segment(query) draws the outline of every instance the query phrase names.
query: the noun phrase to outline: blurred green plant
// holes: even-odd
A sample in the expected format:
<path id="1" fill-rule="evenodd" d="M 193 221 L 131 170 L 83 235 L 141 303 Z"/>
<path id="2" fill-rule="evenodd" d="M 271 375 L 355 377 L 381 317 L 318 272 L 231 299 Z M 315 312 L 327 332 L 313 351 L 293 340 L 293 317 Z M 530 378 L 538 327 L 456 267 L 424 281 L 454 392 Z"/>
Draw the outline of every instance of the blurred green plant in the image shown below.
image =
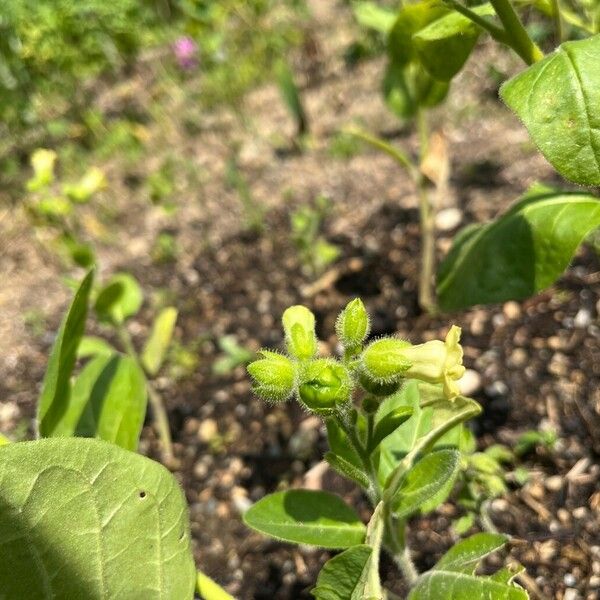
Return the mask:
<path id="1" fill-rule="evenodd" d="M 251 189 L 238 164 L 238 158 L 239 148 L 236 147 L 227 162 L 225 175 L 226 183 L 229 187 L 237 192 L 242 207 L 243 213 L 244 228 L 249 231 L 259 234 L 264 230 L 265 208 L 253 197 Z"/>
<path id="2" fill-rule="evenodd" d="M 223 355 L 216 359 L 212 368 L 213 373 L 217 375 L 226 375 L 232 372 L 236 367 L 247 364 L 255 358 L 255 353 L 247 348 L 239 344 L 235 336 L 231 335 L 226 335 L 218 338 L 218 345 Z"/>
<path id="3" fill-rule="evenodd" d="M 38 149 L 30 156 L 33 175 L 27 182 L 26 186 L 28 193 L 24 201 L 24 206 L 36 232 L 42 231 L 51 235 L 51 243 L 61 258 L 67 258 L 68 262 L 84 267 L 90 267 L 95 261 L 92 245 L 83 239 L 85 232 L 77 212 L 78 205 L 86 204 L 101 190 L 106 186 L 106 179 L 103 172 L 96 167 L 89 167 L 77 181 L 63 183 L 56 181 L 55 172 L 56 153 L 52 150 Z"/>
<path id="4" fill-rule="evenodd" d="M 340 250 L 324 238 L 321 232 L 324 221 L 331 209 L 331 200 L 323 195 L 319 195 L 311 205 L 300 206 L 290 214 L 291 238 L 296 247 L 303 270 L 311 277 L 317 277 L 333 262 L 340 256 Z"/>

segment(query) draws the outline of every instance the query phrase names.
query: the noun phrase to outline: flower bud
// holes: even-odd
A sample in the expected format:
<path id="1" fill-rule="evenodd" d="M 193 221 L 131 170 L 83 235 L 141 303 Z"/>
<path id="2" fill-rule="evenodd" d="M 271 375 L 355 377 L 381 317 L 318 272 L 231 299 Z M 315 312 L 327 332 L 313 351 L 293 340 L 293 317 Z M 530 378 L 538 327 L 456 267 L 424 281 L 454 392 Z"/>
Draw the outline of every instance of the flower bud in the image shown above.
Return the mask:
<path id="1" fill-rule="evenodd" d="M 361 345 L 367 337 L 370 329 L 369 316 L 361 299 L 357 298 L 347 304 L 343 311 L 339 315 L 336 321 L 336 332 L 339 339 L 346 348 L 355 348 Z"/>
<path id="2" fill-rule="evenodd" d="M 317 352 L 317 340 L 315 332 L 315 318 L 312 312 L 307 308 L 300 305 L 296 305 L 285 310 L 282 317 L 282 322 L 285 335 L 287 350 L 291 356 L 300 360 L 307 360 L 313 358 Z"/>
<path id="3" fill-rule="evenodd" d="M 405 350 L 411 347 L 410 343 L 405 341 L 393 338 L 383 338 L 371 343 L 365 350 L 362 355 L 363 369 L 368 378 L 377 383 L 387 384 L 398 380 L 410 368 L 411 363 L 405 356 Z"/>
<path id="4" fill-rule="evenodd" d="M 265 400 L 273 402 L 280 402 L 289 398 L 292 394 L 294 388 L 295 374 L 294 364 L 287 357 L 277 353 L 261 349 L 260 353 L 264 358 L 260 359 L 249 364 L 247 369 L 255 382 L 253 389 L 256 394 Z"/>
<path id="5" fill-rule="evenodd" d="M 327 359 L 318 359 L 305 366 L 301 377 L 299 391 L 299 400 L 310 410 L 318 414 L 330 414 L 336 406 L 349 401 L 351 390 L 351 380 L 347 370 L 343 365 Z"/>

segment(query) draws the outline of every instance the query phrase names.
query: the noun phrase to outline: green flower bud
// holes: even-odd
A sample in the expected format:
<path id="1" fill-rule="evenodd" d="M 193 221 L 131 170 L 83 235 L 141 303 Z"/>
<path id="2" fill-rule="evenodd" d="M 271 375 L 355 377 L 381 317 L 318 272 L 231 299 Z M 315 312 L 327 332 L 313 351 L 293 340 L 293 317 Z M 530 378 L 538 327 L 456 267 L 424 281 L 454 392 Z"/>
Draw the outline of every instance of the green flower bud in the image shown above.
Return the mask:
<path id="1" fill-rule="evenodd" d="M 367 414 L 374 414 L 378 409 L 380 405 L 380 399 L 372 396 L 366 396 L 362 402 L 362 410 Z"/>
<path id="2" fill-rule="evenodd" d="M 347 304 L 343 311 L 339 315 L 336 321 L 336 332 L 339 339 L 346 348 L 354 348 L 361 345 L 368 335 L 370 328 L 369 316 L 361 299 L 357 298 Z"/>
<path id="3" fill-rule="evenodd" d="M 393 338 L 383 338 L 371 343 L 363 352 L 362 357 L 363 369 L 368 378 L 378 383 L 384 384 L 391 383 L 398 380 L 410 367 L 412 363 L 405 357 L 405 350 L 411 347 L 410 343 L 405 341 Z"/>
<path id="4" fill-rule="evenodd" d="M 359 375 L 359 383 L 366 391 L 375 396 L 383 397 L 388 396 L 396 392 L 399 388 L 401 384 L 400 380 L 388 382 L 389 383 L 378 383 L 362 371 Z"/>
<path id="5" fill-rule="evenodd" d="M 317 352 L 317 340 L 315 332 L 315 318 L 312 312 L 307 308 L 300 305 L 296 305 L 285 310 L 282 317 L 282 322 L 285 335 L 287 350 L 291 356 L 300 360 L 307 360 L 313 358 Z"/>
<path id="6" fill-rule="evenodd" d="M 303 370 L 300 380 L 299 393 L 299 401 L 312 411 L 323 415 L 330 414 L 336 406 L 346 402 L 350 399 L 351 387 L 351 380 L 347 369 L 342 365 L 330 359 L 318 359 L 308 364 Z"/>
<path id="7" fill-rule="evenodd" d="M 295 370 L 294 365 L 290 359 L 278 353 L 265 350 L 261 350 L 260 353 L 264 358 L 260 359 L 249 364 L 247 370 L 255 382 L 253 389 L 258 396 L 265 400 L 273 402 L 279 402 L 287 400 L 293 393 L 295 378 Z"/>

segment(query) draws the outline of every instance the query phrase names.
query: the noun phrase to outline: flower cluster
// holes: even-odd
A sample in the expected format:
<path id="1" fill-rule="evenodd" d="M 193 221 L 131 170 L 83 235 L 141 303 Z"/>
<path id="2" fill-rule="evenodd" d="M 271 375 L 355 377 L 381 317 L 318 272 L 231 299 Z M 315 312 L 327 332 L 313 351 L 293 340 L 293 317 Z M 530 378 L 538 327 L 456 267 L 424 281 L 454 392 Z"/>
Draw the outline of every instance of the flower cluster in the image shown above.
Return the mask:
<path id="1" fill-rule="evenodd" d="M 417 345 L 392 337 L 378 339 L 363 347 L 370 330 L 370 320 L 361 299 L 355 299 L 341 312 L 336 322 L 336 330 L 344 351 L 342 360 L 317 357 L 318 349 L 314 315 L 308 308 L 299 305 L 288 308 L 282 318 L 286 349 L 286 355 L 268 350 L 260 350 L 261 358 L 247 367 L 255 383 L 254 390 L 257 395 L 271 402 L 284 401 L 295 395 L 298 401 L 309 410 L 319 415 L 327 415 L 350 403 L 354 387 L 359 386 L 372 398 L 384 397 L 394 393 L 405 379 L 415 379 L 440 386 L 441 393 L 450 401 L 460 394 L 457 382 L 466 371 L 462 363 L 463 351 L 460 345 L 460 328 L 452 325 L 444 341 L 436 340 Z"/>

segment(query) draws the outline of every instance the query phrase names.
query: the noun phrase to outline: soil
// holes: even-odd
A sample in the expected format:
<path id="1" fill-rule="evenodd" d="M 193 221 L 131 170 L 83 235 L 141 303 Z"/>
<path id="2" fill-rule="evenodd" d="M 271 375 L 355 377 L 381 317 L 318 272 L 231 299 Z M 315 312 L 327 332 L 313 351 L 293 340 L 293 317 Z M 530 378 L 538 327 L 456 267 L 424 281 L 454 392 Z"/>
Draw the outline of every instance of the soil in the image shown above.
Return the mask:
<path id="1" fill-rule="evenodd" d="M 473 425 L 481 449 L 498 442 L 512 447 L 520 434 L 531 429 L 554 430 L 559 438 L 553 449 L 537 448 L 518 463 L 530 472 L 529 481 L 491 504 L 491 518 L 499 530 L 512 536 L 508 553 L 528 570 L 520 582 L 539 599 L 592 600 L 600 597 L 600 260 L 592 248 L 585 245 L 556 286 L 531 299 L 433 317 L 420 312 L 417 301 L 419 235 L 416 196 L 409 180 L 389 158 L 367 148 L 348 158 L 336 158 L 329 149 L 338 129 L 356 120 L 412 152 L 416 137 L 387 111 L 378 94 L 384 63 L 380 58 L 346 67 L 342 51 L 357 35 L 347 6 L 312 2 L 312 59 L 296 57 L 312 136 L 302 152 L 291 142 L 294 128 L 272 85 L 251 93 L 243 109 L 251 121 L 243 124 L 226 110 L 200 115 L 181 93 L 146 131 L 149 156 L 132 164 L 113 158 L 103 164 L 112 187 L 100 199 L 115 215 L 116 233 L 99 241 L 102 275 L 120 269 L 131 271 L 149 293 L 146 308 L 129 326 L 136 341 L 143 340 L 152 318 L 150 290 L 163 290 L 181 310 L 176 333 L 180 343 L 195 348 L 200 362 L 194 372 L 176 377 L 168 370 L 155 382 L 167 401 L 178 461 L 173 467 L 189 500 L 196 563 L 238 599 L 306 599 L 328 552 L 278 543 L 247 530 L 239 516 L 252 502 L 279 488 L 306 485 L 305 473 L 320 463 L 326 445 L 322 423 L 292 403 L 272 407 L 253 397 L 243 366 L 218 377 L 211 366 L 220 355 L 217 339 L 229 333 L 248 348 L 281 347 L 280 315 L 289 304 L 304 303 L 315 312 L 323 352 L 335 352 L 334 321 L 339 310 L 353 297 L 361 296 L 373 318 L 373 336 L 394 333 L 416 342 L 443 336 L 451 322 L 462 326 L 466 366 L 480 375 L 473 394 L 485 411 Z M 450 152 L 451 174 L 441 205 L 460 210 L 460 226 L 489 219 L 505 210 L 535 180 L 558 183 L 552 170 L 529 143 L 525 130 L 499 102 L 488 65 L 510 74 L 518 63 L 485 42 L 456 82 L 448 104 L 433 113 L 433 128 L 443 132 Z M 69 295 L 60 279 L 61 268 L 36 241 L 23 213 L 12 207 L 0 221 L 1 244 L 0 337 L 3 346 L 0 364 L 0 431 L 13 432 L 31 417 L 53 335 Z M 318 279 L 307 276 L 290 241 L 289 215 L 296 207 L 312 201 L 320 193 L 332 199 L 333 210 L 324 223 L 323 235 L 342 250 L 339 260 Z M 412 520 L 409 537 L 417 567 L 427 569 L 453 541 L 449 523 L 461 513 L 449 502 L 431 516 Z M 175 214 L 152 205 L 139 182 L 166 157 L 177 155 L 194 174 L 177 185 Z M 263 232 L 250 232 L 237 192 L 226 184 L 225 170 L 234 145 L 239 146 L 239 166 L 255 201 L 265 212 Z M 153 70 L 143 64 L 131 80 L 125 99 L 106 93 L 98 102 L 150 112 Z M 162 230 L 174 234 L 179 250 L 175 260 L 164 264 L 152 259 L 153 242 Z M 402 596 L 406 589 L 387 559 L 381 568 L 387 587 Z M 332 482 L 368 519 L 364 502 L 357 490 Z M 156 456 L 156 443 L 150 423 L 144 430 L 141 450 Z M 457 227 L 437 232 L 440 258 L 447 250 Z M 32 310 L 45 317 L 41 333 L 30 326 Z M 189 119 L 199 120 L 200 126 L 190 133 Z"/>

